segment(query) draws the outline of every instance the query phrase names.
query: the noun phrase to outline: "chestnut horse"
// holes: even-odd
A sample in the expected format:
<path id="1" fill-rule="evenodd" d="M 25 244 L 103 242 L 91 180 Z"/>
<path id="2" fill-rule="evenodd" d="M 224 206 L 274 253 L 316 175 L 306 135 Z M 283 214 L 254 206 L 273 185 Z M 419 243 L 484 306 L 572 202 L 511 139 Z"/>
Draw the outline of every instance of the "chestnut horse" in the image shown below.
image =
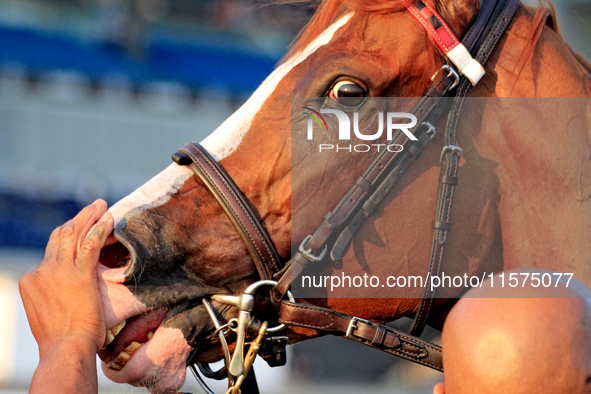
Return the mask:
<path id="1" fill-rule="evenodd" d="M 252 205 L 270 235 L 281 258 L 287 260 L 296 246 L 320 225 L 323 213 L 333 208 L 372 158 L 346 161 L 309 162 L 292 174 L 290 108 L 292 97 L 339 97 L 358 94 L 376 97 L 419 97 L 444 62 L 422 27 L 397 1 L 360 1 L 324 0 L 284 61 L 243 106 L 202 143 L 223 166 Z M 114 235 L 100 257 L 100 284 L 107 324 L 115 338 L 101 354 L 105 374 L 113 381 L 148 387 L 154 393 L 175 392 L 184 382 L 187 363 L 218 361 L 223 355 L 201 298 L 214 294 L 239 294 L 259 277 L 246 247 L 221 207 L 189 169 L 174 164 L 110 209 L 116 220 Z M 578 108 L 562 108 L 563 112 L 573 111 L 574 126 L 558 130 L 547 127 L 555 107 L 541 104 L 525 117 L 499 118 L 492 109 L 478 116 L 463 116 L 458 129 L 458 144 L 464 149 L 453 211 L 454 228 L 450 233 L 443 262 L 446 273 L 453 274 L 503 270 L 521 266 L 545 268 L 560 272 L 576 272 L 576 278 L 591 286 L 591 228 L 590 131 L 587 102 L 577 102 Z M 362 226 L 338 266 L 327 267 L 326 272 L 338 269 L 350 275 L 426 275 L 443 140 L 440 132 L 372 217 Z M 588 97 L 591 90 L 591 67 L 557 35 L 551 14 L 543 8 L 534 10 L 521 6 L 486 66 L 486 75 L 469 94 L 476 97 Z M 356 316 L 383 322 L 412 314 L 417 308 L 416 294 L 408 294 L 408 298 L 383 299 L 343 298 L 309 299 L 313 303 Z M 478 13 L 479 0 L 429 0 L 460 38 Z M 436 299 L 431 325 L 440 326 L 454 300 Z M 286 333 L 293 342 L 322 335 L 317 330 L 293 328 Z M 216 302 L 212 303 L 226 320 L 236 315 L 236 309 Z M 292 230 L 292 215 L 306 219 Z M 527 125 L 526 131 L 514 132 L 519 124 Z"/>

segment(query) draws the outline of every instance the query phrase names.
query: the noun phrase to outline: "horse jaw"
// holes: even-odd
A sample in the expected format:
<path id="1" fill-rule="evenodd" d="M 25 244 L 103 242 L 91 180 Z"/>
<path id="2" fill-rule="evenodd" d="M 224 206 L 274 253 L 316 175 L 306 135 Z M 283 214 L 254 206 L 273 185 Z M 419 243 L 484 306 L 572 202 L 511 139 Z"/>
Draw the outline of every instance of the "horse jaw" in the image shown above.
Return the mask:
<path id="1" fill-rule="evenodd" d="M 119 371 L 110 368 L 108 362 L 102 361 L 101 366 L 105 375 L 114 382 L 130 384 L 134 386 L 146 387 L 151 393 L 165 393 L 174 392 L 180 388 L 185 381 L 186 369 L 185 362 L 193 349 L 188 343 L 180 329 L 160 326 L 155 331 L 151 337 L 132 352 L 124 367 Z M 125 279 L 124 268 L 109 269 L 99 263 L 99 290 L 101 295 L 106 325 L 109 328 L 119 325 L 131 318 L 149 314 L 152 308 L 139 301 L 127 287 L 121 284 Z M 115 338 L 125 330 L 125 327 L 115 334 Z M 105 358 L 105 352 L 100 352 L 101 358 Z M 146 333 L 135 333 L 140 336 Z"/>

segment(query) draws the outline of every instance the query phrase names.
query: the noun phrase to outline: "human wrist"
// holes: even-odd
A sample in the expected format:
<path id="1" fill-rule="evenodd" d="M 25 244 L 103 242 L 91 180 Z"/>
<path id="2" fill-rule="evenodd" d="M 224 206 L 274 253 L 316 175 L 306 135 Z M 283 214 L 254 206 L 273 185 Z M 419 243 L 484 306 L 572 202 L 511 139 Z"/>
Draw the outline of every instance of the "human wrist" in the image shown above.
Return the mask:
<path id="1" fill-rule="evenodd" d="M 44 394 L 49 392 L 56 394 L 69 394 L 73 393 L 86 394 L 95 394 L 97 390 L 97 378 L 96 369 L 97 365 L 96 346 L 93 341 L 80 337 L 69 337 L 56 340 L 40 349 L 40 361 L 31 382 L 30 394 Z M 67 375 L 62 373 L 68 371 Z"/>
<path id="2" fill-rule="evenodd" d="M 39 346 L 40 358 L 42 360 L 49 357 L 53 357 L 57 355 L 63 355 L 71 358 L 72 357 L 76 356 L 80 359 L 90 357 L 94 358 L 98 350 L 97 347 L 96 342 L 82 335 L 71 335 L 62 337 L 55 338 L 50 342 Z"/>

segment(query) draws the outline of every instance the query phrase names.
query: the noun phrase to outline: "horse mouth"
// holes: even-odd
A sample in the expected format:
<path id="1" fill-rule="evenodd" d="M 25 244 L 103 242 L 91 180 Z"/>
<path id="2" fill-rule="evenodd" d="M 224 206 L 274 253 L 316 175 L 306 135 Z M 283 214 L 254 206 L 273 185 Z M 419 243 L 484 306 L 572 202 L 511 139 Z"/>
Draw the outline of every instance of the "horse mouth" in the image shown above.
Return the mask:
<path id="1" fill-rule="evenodd" d="M 99 281 L 107 328 L 105 347 L 99 353 L 103 371 L 106 377 L 117 383 L 124 383 L 139 387 L 145 387 L 152 393 L 165 393 L 176 392 L 185 381 L 187 364 L 194 360 L 214 362 L 224 356 L 220 346 L 215 346 L 214 327 L 202 302 L 203 298 L 225 290 L 211 285 L 187 272 L 184 257 L 172 253 L 164 240 L 161 244 L 156 238 L 145 239 L 131 231 L 127 233 L 121 225 L 109 237 L 101 252 L 99 270 Z M 225 308 L 221 307 L 219 313 L 224 313 Z"/>
<path id="2" fill-rule="evenodd" d="M 113 327 L 107 330 L 105 348 L 99 352 L 100 359 L 104 362 L 106 367 L 115 371 L 120 371 L 124 368 L 135 353 L 139 349 L 143 346 L 149 344 L 155 333 L 164 321 L 167 313 L 167 308 L 161 307 L 132 317 L 119 323 Z"/>
<path id="3" fill-rule="evenodd" d="M 165 320 L 168 311 L 168 307 L 158 307 L 137 314 L 117 323 L 106 331 L 106 337 L 104 346 L 98 354 L 100 359 L 104 362 L 106 368 L 115 371 L 121 371 L 127 364 L 139 348 L 150 343 L 150 342 L 155 333 Z M 129 248 L 115 238 L 114 235 L 111 235 L 102 250 L 99 260 L 103 265 L 110 269 L 115 269 L 119 268 L 125 270 L 128 265 L 130 265 L 132 258 Z"/>

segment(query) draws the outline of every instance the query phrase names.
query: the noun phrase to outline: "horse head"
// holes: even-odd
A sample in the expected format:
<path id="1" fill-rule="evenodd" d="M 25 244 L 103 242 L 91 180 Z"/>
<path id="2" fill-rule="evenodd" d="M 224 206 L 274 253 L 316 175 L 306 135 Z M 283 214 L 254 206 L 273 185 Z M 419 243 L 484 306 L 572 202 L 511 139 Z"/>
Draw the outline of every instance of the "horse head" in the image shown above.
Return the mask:
<path id="1" fill-rule="evenodd" d="M 323 2 L 285 59 L 254 93 L 251 98 L 202 143 L 232 178 L 271 237 L 281 259 L 286 262 L 294 248 L 322 222 L 322 214 L 334 206 L 371 160 L 370 155 L 318 161 L 310 160 L 299 162 L 297 172 L 292 170 L 292 126 L 305 130 L 307 118 L 291 107 L 293 97 L 326 97 L 339 105 L 356 105 L 366 97 L 419 97 L 444 61 L 421 26 L 398 1 L 350 1 L 328 0 Z M 100 285 L 111 342 L 101 354 L 105 374 L 113 381 L 148 387 L 154 393 L 175 392 L 184 382 L 187 364 L 198 362 L 214 362 L 224 357 L 215 330 L 202 299 L 215 294 L 239 294 L 259 278 L 259 273 L 242 239 L 220 205 L 189 168 L 173 163 L 149 182 L 111 207 L 116 225 L 108 246 L 103 249 L 99 267 Z M 361 245 L 356 244 L 343 256 L 342 263 L 353 272 L 366 272 L 370 255 L 372 269 L 424 274 L 429 248 L 416 240 L 431 238 L 432 210 L 415 209 L 422 206 L 434 208 L 440 147 L 427 148 L 424 155 L 430 158 L 410 169 L 402 191 L 360 232 Z M 477 255 L 479 261 L 502 261 L 499 235 L 495 235 L 499 219 L 489 198 L 498 190 L 498 180 L 482 184 L 482 197 L 472 198 L 473 204 L 460 218 L 480 217 L 453 236 L 450 253 L 464 272 Z M 368 308 L 365 300 L 310 300 L 338 310 L 384 321 L 410 314 L 416 309 L 416 298 L 406 298 L 377 303 Z M 478 0 L 428 0 L 460 38 L 479 12 Z M 213 301 L 219 319 L 226 322 L 237 316 L 237 308 Z M 260 300 L 256 314 L 271 322 L 277 319 L 270 301 Z M 412 220 L 396 221 L 399 228 L 396 243 L 389 239 L 393 219 L 402 214 L 412 214 Z M 293 341 L 319 334 L 313 330 L 288 331 Z M 488 83 L 476 93 L 487 96 L 495 94 L 495 83 Z M 460 251 L 452 245 L 473 245 L 478 252 Z M 500 73 L 491 72 L 499 89 L 505 88 Z M 468 179 L 483 181 L 478 171 L 468 174 Z M 292 229 L 292 214 L 303 219 Z M 532 16 L 522 9 L 521 13 L 531 26 Z M 392 267 L 391 255 L 403 256 Z M 433 188 L 432 196 L 417 199 Z M 469 198 L 466 191 L 457 198 Z"/>

